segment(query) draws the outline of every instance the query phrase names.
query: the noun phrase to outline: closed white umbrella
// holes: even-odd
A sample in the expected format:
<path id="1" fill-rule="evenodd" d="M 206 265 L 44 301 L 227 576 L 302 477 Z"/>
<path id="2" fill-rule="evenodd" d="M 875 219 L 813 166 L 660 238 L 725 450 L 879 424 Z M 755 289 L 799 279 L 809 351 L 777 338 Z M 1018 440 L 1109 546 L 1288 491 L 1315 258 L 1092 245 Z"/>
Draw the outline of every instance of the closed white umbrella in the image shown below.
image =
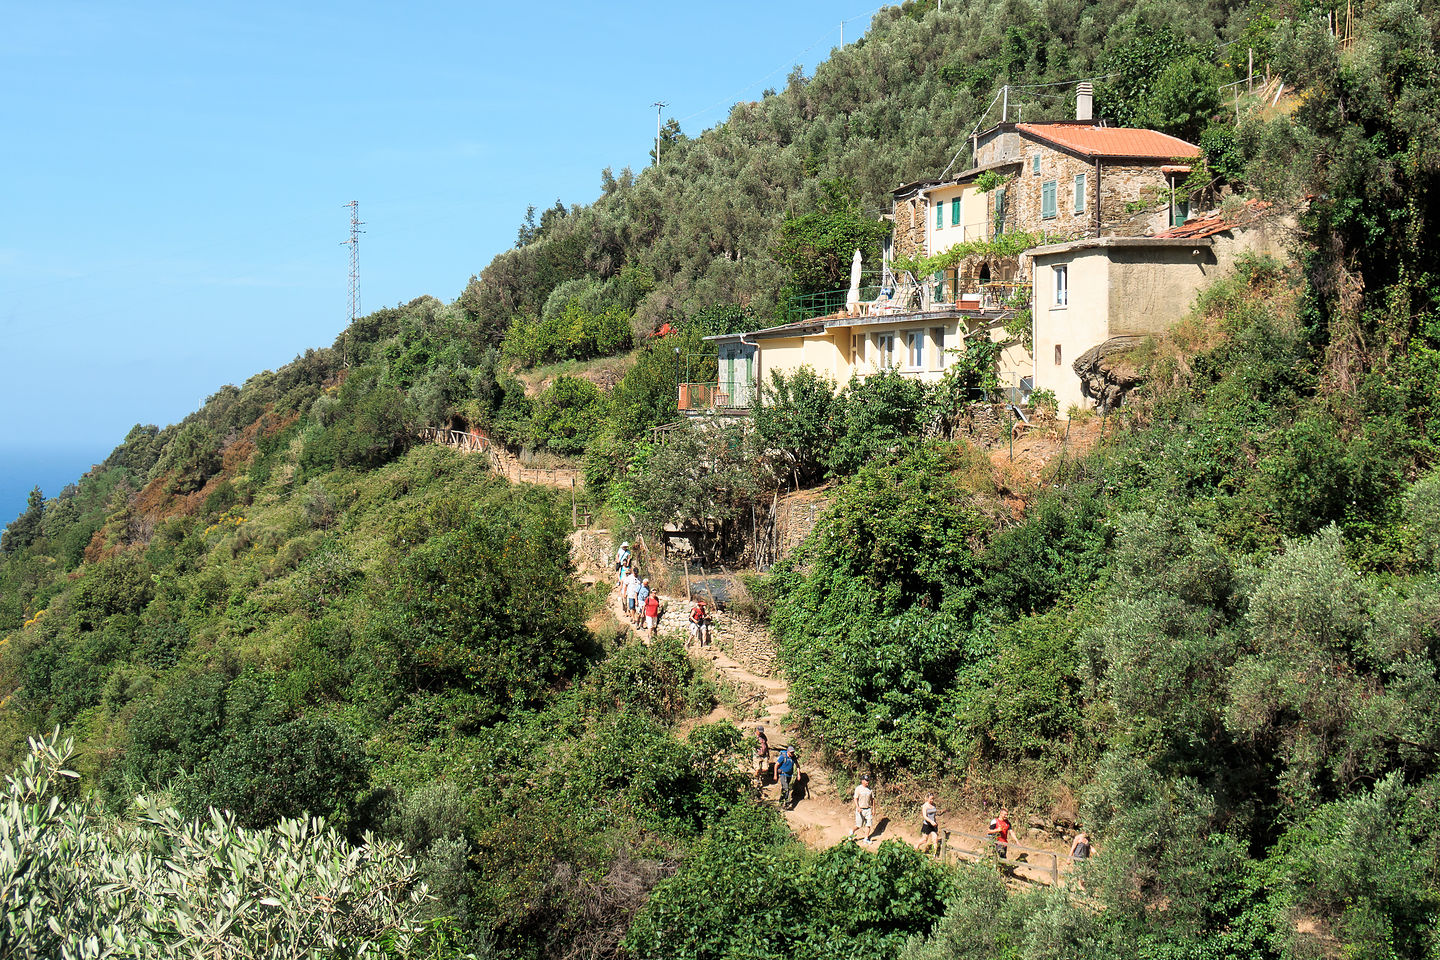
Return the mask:
<path id="1" fill-rule="evenodd" d="M 862 268 L 862 257 L 861 252 L 857 247 L 852 261 L 849 290 L 847 296 L 846 305 L 847 313 L 854 314 L 858 312 L 860 298 L 859 294 Z"/>

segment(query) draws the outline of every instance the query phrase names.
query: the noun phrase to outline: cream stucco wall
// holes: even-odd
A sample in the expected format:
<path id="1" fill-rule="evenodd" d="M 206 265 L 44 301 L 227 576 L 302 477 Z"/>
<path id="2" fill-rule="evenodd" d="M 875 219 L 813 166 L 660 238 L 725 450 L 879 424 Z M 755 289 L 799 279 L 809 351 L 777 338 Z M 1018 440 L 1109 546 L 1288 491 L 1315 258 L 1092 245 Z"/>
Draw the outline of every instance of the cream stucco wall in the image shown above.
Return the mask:
<path id="1" fill-rule="evenodd" d="M 926 192 L 926 253 L 933 256 L 961 242 L 986 238 L 987 224 L 986 197 L 978 191 L 972 182 L 935 187 Z M 961 223 L 952 226 L 952 202 L 957 199 L 961 200 Z M 941 226 L 937 227 L 935 221 L 935 207 L 940 202 L 945 204 Z"/>
<path id="2" fill-rule="evenodd" d="M 1048 389 L 1056 394 L 1059 415 L 1064 417 L 1071 404 L 1085 409 L 1091 404 L 1081 395 L 1079 379 L 1072 368 L 1073 361 L 1089 349 L 1109 338 L 1107 324 L 1110 308 L 1110 263 L 1105 249 L 1088 249 L 1055 256 L 1036 257 L 1034 272 L 1034 309 L 1035 389 Z M 1055 268 L 1059 264 L 1068 270 L 1068 302 L 1064 305 L 1055 304 Z"/>

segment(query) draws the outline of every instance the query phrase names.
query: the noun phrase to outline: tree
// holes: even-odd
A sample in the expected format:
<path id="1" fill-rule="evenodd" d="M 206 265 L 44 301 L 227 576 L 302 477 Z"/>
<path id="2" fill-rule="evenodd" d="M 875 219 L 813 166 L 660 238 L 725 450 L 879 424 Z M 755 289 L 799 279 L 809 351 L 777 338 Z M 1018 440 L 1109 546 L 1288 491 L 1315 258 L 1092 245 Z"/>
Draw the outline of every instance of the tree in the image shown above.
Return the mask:
<path id="1" fill-rule="evenodd" d="M 866 216 L 854 180 L 830 179 L 821 182 L 821 195 L 815 209 L 803 215 L 789 217 L 781 224 L 779 239 L 774 252 L 777 262 L 789 270 L 791 287 L 798 293 L 820 292 L 848 285 L 854 251 L 860 250 L 863 258 L 874 262 L 879 258 L 880 244 L 890 234 L 890 226 L 886 221 Z"/>
<path id="2" fill-rule="evenodd" d="M 560 454 L 574 455 L 582 453 L 600 426 L 605 407 L 604 399 L 597 386 L 588 379 L 561 375 L 535 400 L 531 417 L 534 443 Z"/>
<path id="3" fill-rule="evenodd" d="M 822 475 L 824 452 L 833 439 L 832 411 L 835 405 L 835 384 L 827 377 L 821 377 L 807 364 L 788 377 L 778 370 L 773 370 L 771 384 L 762 386 L 762 397 L 754 412 L 754 423 L 765 457 L 774 463 L 777 477 L 792 479 L 797 487 L 813 482 Z"/>
<path id="4" fill-rule="evenodd" d="M 34 543 L 40 533 L 44 517 L 45 502 L 40 486 L 35 486 L 29 494 L 25 511 L 9 524 L 0 536 L 0 552 L 9 554 L 22 550 Z"/>

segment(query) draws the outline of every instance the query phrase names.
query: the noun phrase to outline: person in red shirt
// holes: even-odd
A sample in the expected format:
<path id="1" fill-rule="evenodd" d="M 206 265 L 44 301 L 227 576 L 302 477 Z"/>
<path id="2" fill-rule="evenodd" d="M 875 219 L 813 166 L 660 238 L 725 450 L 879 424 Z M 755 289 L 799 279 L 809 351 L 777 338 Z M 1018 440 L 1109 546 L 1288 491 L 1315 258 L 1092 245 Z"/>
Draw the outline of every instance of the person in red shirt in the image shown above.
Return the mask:
<path id="1" fill-rule="evenodd" d="M 703 602 L 697 599 L 689 615 L 689 627 L 691 636 L 698 646 L 703 647 L 709 644 L 710 636 L 708 613 Z"/>
<path id="2" fill-rule="evenodd" d="M 657 593 L 652 592 L 646 600 L 644 606 L 645 626 L 650 630 L 650 640 L 654 640 L 657 632 L 660 608 L 660 600 Z"/>
<path id="3" fill-rule="evenodd" d="M 996 848 L 999 859 L 1003 860 L 1007 858 L 1008 840 L 1011 829 L 1011 825 L 1008 819 L 1008 812 L 1002 808 L 987 833 L 995 838 Z"/>

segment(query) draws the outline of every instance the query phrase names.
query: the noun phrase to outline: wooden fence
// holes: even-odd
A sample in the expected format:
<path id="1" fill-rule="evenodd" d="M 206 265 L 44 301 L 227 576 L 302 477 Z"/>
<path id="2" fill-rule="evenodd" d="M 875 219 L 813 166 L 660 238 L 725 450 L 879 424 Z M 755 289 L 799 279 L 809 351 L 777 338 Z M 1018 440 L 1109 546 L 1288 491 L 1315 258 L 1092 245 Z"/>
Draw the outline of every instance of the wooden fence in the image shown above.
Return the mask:
<path id="1" fill-rule="evenodd" d="M 999 859 L 994 837 L 969 834 L 961 831 L 944 830 L 940 853 L 942 860 L 953 855 L 958 859 L 963 858 L 994 863 L 1013 875 L 1017 868 L 1026 867 L 1039 872 L 1049 880 L 1050 885 L 1058 884 L 1061 860 L 1074 862 L 1069 855 L 1039 848 L 1033 848 L 1013 842 L 1007 843 L 1007 860 Z M 1014 858 L 1021 854 L 1046 858 L 1049 862 L 1018 861 Z M 957 843 L 951 838 L 960 838 L 961 843 Z"/>
<path id="2" fill-rule="evenodd" d="M 487 454 L 492 469 L 513 482 L 522 482 L 574 490 L 584 488 L 584 477 L 580 471 L 566 467 L 544 468 L 526 466 L 513 454 L 483 435 L 440 427 L 425 427 L 420 429 L 418 436 L 421 441 L 443 445 L 466 452 Z"/>

